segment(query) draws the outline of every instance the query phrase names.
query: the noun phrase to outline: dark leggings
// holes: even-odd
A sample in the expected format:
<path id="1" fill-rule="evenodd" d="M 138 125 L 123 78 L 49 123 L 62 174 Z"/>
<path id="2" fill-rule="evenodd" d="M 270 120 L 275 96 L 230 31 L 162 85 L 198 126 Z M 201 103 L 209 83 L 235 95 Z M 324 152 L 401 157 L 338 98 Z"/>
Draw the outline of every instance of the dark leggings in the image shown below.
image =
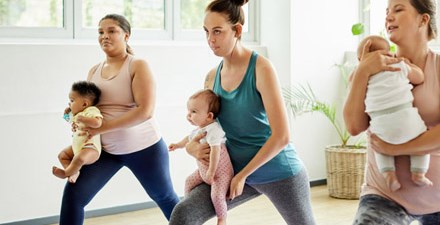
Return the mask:
<path id="1" fill-rule="evenodd" d="M 419 221 L 421 225 L 440 225 L 440 212 L 430 214 L 422 215 L 413 215 L 407 212 L 403 207 L 392 201 L 380 196 L 376 195 L 370 194 L 361 197 L 358 209 L 353 225 L 408 225 L 415 220 Z"/>
<path id="2" fill-rule="evenodd" d="M 313 225 L 315 224 L 310 203 L 310 189 L 307 175 L 304 169 L 297 174 L 286 179 L 270 183 L 262 184 L 244 185 L 243 194 L 231 201 L 227 201 L 228 209 L 233 208 L 262 194 L 266 195 L 274 205 L 287 224 L 292 225 Z M 171 225 L 200 225 L 216 215 L 210 196 L 210 186 L 204 183 L 194 188 L 175 208 L 169 223 Z"/>
<path id="3" fill-rule="evenodd" d="M 121 155 L 113 155 L 103 151 L 98 161 L 90 165 L 84 166 L 81 170 L 80 175 L 75 184 L 67 183 L 64 190 L 60 218 L 60 225 L 82 225 L 84 220 L 84 208 L 111 178 L 114 175 L 124 166 L 131 170 L 143 187 L 147 193 L 158 205 L 167 219 L 169 219 L 174 206 L 178 203 L 179 199 L 177 195 L 174 191 L 169 171 L 169 159 L 167 147 L 164 141 L 160 140 L 159 142 L 143 150 L 129 154 Z"/>

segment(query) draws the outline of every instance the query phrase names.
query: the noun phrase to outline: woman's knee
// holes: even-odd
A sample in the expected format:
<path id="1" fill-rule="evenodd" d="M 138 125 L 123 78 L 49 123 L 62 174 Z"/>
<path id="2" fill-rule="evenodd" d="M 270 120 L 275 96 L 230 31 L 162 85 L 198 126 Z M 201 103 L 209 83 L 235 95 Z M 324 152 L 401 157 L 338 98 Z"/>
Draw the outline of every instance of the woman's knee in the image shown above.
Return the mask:
<path id="1" fill-rule="evenodd" d="M 174 208 L 172 212 L 171 217 L 169 223 L 169 225 L 184 225 L 197 224 L 195 220 L 197 218 L 193 218 L 194 213 L 190 211 L 195 210 L 188 207 L 190 206 L 184 203 L 186 202 L 179 202 Z"/>

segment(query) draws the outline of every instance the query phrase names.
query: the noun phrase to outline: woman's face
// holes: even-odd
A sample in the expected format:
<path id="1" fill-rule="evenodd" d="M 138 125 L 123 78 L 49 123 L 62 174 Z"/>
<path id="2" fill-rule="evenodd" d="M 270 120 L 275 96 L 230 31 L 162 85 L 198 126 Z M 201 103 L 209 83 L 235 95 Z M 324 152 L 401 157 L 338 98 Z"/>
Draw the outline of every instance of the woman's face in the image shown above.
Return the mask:
<path id="1" fill-rule="evenodd" d="M 232 51 L 237 40 L 238 40 L 236 36 L 236 31 L 232 30 L 232 25 L 228 21 L 226 16 L 222 14 L 215 12 L 207 12 L 205 15 L 204 24 L 204 28 L 209 47 L 210 47 L 215 55 L 222 57 L 230 55 Z"/>
<path id="2" fill-rule="evenodd" d="M 409 41 L 420 40 L 420 35 L 426 35 L 426 27 L 425 29 L 421 29 L 422 21 L 422 15 L 418 13 L 416 9 L 411 5 L 410 0 L 388 0 L 388 7 L 386 11 L 387 14 L 385 24 L 388 35 L 390 40 L 398 45 L 405 41 L 405 40 Z M 421 32 L 421 30 L 425 30 L 425 32 Z M 427 26 L 426 24 L 423 26 Z"/>
<path id="3" fill-rule="evenodd" d="M 112 19 L 104 19 L 99 23 L 99 27 L 98 31 L 99 35 L 98 40 L 100 45 L 104 52 L 108 54 L 115 52 L 121 52 L 119 51 L 126 52 L 126 42 L 129 36 L 126 32 L 124 32 L 117 22 Z"/>

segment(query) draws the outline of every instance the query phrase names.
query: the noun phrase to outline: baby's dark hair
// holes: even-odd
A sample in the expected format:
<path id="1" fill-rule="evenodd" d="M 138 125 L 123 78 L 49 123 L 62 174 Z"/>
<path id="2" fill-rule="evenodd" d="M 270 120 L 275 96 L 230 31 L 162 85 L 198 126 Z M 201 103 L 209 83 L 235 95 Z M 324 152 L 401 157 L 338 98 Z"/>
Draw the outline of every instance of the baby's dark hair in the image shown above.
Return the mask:
<path id="1" fill-rule="evenodd" d="M 215 94 L 211 89 L 204 89 L 202 90 L 201 90 L 192 95 L 189 99 L 194 99 L 198 97 L 204 97 L 209 106 L 208 108 L 208 112 L 212 112 L 213 114 L 213 118 L 216 119 L 219 113 L 220 109 L 220 97 Z"/>
<path id="2" fill-rule="evenodd" d="M 72 86 L 71 90 L 77 92 L 80 96 L 85 97 L 90 99 L 92 103 L 92 105 L 96 105 L 99 101 L 101 95 L 101 91 L 93 82 L 87 81 L 76 81 Z"/>

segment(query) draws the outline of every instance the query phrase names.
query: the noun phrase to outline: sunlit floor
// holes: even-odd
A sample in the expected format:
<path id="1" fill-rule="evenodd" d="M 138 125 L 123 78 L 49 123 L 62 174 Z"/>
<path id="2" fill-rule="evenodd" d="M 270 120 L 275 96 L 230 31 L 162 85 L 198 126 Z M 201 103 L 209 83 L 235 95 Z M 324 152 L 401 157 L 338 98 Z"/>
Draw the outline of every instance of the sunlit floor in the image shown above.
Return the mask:
<path id="1" fill-rule="evenodd" d="M 351 225 L 357 209 L 358 200 L 346 200 L 329 197 L 327 187 L 324 185 L 311 188 L 312 200 L 312 206 L 317 225 Z M 228 224 L 235 225 L 285 225 L 284 221 L 269 200 L 264 196 L 259 197 L 241 205 L 228 212 Z M 158 208 L 152 208 L 143 210 L 87 219 L 86 218 L 85 225 L 167 225 L 167 222 Z M 205 223 L 207 225 L 216 225 L 216 219 L 214 218 Z M 417 221 L 410 224 L 417 225 Z"/>
<path id="2" fill-rule="evenodd" d="M 315 218 L 318 225 L 350 225 L 357 209 L 358 200 L 345 200 L 332 198 L 328 196 L 327 186 L 317 186 L 312 188 L 312 205 Z M 285 223 L 279 214 L 270 202 L 265 196 L 261 196 L 233 209 L 228 212 L 228 224 L 237 225 L 285 225 Z M 85 225 L 151 225 L 166 225 L 167 222 L 158 208 L 149 209 L 113 215 L 86 219 Z M 205 224 L 209 225 L 216 225 L 216 220 L 213 218 Z"/>

